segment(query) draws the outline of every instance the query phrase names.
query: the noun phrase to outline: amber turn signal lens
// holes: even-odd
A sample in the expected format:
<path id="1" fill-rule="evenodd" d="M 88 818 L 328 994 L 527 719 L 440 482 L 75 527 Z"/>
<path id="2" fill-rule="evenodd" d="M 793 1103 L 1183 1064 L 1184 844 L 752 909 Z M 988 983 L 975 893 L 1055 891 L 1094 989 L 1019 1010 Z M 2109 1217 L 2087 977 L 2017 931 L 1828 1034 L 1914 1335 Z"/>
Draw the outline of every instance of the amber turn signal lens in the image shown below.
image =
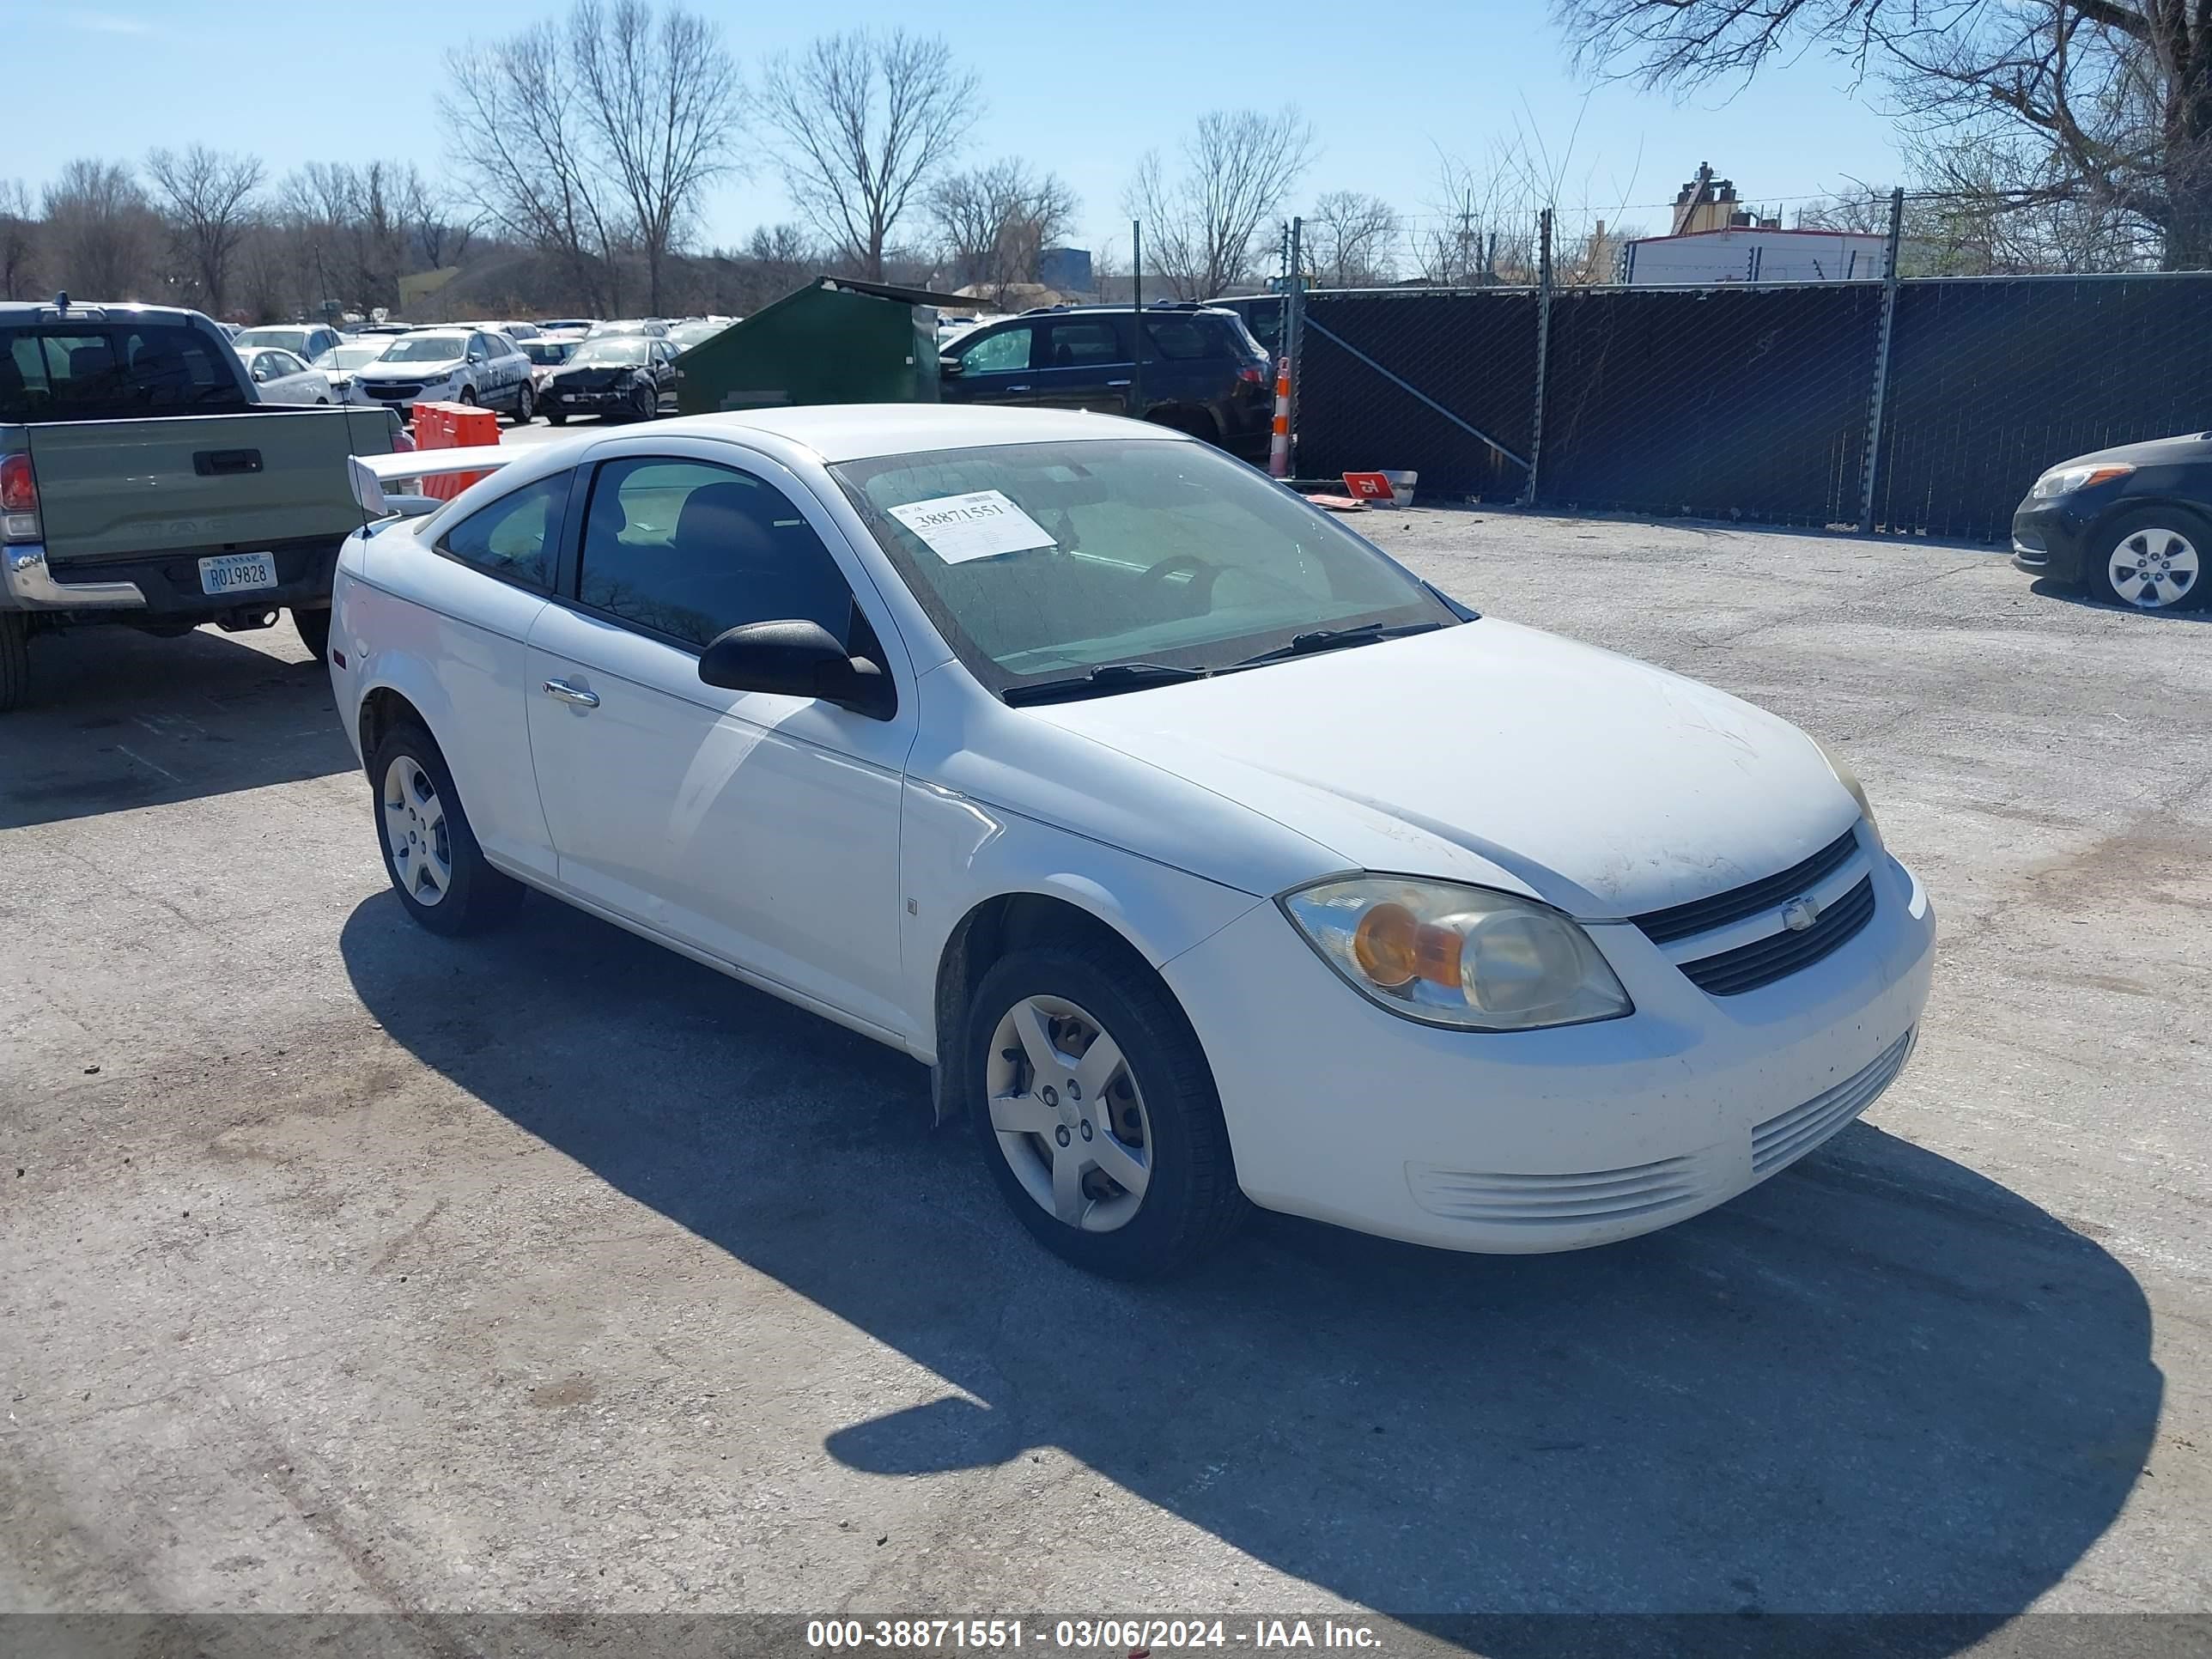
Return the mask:
<path id="1" fill-rule="evenodd" d="M 1410 982 L 1416 975 L 1416 943 L 1422 928 L 1409 908 L 1395 902 L 1374 904 L 1360 917 L 1353 936 L 1353 954 L 1362 973 L 1376 986 L 1392 989 Z"/>

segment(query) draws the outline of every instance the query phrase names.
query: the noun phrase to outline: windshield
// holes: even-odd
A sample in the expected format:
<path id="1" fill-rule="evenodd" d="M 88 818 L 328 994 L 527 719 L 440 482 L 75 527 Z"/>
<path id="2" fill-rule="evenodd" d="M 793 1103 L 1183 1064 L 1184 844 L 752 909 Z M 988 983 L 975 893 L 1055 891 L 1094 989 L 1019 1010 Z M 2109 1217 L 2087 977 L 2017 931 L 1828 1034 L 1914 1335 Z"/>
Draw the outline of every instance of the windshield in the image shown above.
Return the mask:
<path id="1" fill-rule="evenodd" d="M 289 327 L 256 327 L 246 329 L 234 337 L 234 344 L 243 350 L 262 346 L 303 353 L 307 344 L 310 331 L 305 328 Z"/>
<path id="2" fill-rule="evenodd" d="M 1128 661 L 1201 669 L 1226 667 L 1313 630 L 1375 623 L 1383 629 L 1455 623 L 1458 618 L 1437 596 L 1368 543 L 1278 484 L 1205 445 L 1184 441 L 1115 439 L 944 451 L 852 461 L 830 469 L 963 661 L 993 690 Z"/>
<path id="3" fill-rule="evenodd" d="M 647 361 L 647 342 L 642 337 L 626 336 L 607 337 L 581 343 L 567 361 L 570 366 L 642 366 Z"/>
<path id="4" fill-rule="evenodd" d="M 520 349 L 535 364 L 542 366 L 557 365 L 568 360 L 575 348 L 575 343 L 540 337 L 519 343 Z"/>
<path id="5" fill-rule="evenodd" d="M 380 358 L 386 354 L 389 343 L 381 339 L 368 343 L 342 344 L 325 352 L 313 360 L 313 366 L 323 370 L 352 370 Z"/>
<path id="6" fill-rule="evenodd" d="M 458 360 L 465 356 L 465 336 L 441 334 L 437 335 L 399 337 L 379 359 L 387 362 L 430 362 Z"/>

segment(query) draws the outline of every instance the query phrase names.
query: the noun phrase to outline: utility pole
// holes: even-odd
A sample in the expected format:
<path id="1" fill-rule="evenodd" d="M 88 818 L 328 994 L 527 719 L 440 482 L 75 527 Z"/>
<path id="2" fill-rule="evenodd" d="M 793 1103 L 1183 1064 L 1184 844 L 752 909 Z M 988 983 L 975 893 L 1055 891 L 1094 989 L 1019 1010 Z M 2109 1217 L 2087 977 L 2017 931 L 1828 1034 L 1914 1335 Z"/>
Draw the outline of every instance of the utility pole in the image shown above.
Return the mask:
<path id="1" fill-rule="evenodd" d="M 1130 391 L 1130 413 L 1133 418 L 1144 419 L 1144 362 L 1146 344 L 1142 295 L 1142 258 L 1141 219 L 1132 219 L 1132 262 L 1133 351 L 1133 360 Z"/>

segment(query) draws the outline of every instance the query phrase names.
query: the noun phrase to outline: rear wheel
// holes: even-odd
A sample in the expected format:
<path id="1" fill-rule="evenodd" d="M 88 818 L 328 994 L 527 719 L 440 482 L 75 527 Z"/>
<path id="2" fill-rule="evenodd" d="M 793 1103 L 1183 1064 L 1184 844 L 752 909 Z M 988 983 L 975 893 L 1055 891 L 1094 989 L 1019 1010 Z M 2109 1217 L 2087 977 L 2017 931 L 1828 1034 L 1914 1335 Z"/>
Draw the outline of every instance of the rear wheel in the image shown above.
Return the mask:
<path id="1" fill-rule="evenodd" d="M 331 621 L 331 610 L 327 607 L 313 609 L 293 608 L 290 613 L 297 632 L 313 660 L 319 663 L 327 661 L 328 641 Z"/>
<path id="2" fill-rule="evenodd" d="M 2154 507 L 2124 514 L 2100 530 L 2093 544 L 2088 575 L 2094 591 L 2110 601 L 2141 610 L 2179 610 L 2194 608 L 2206 603 L 2203 581 L 2206 561 L 2212 556 L 2212 533 L 2202 518 L 2179 507 Z"/>
<path id="3" fill-rule="evenodd" d="M 965 1047 L 974 1118 L 984 1155 L 1015 1213 L 1046 1246 L 1080 1267 L 1130 1279 L 1163 1277 L 1194 1267 L 1212 1252 L 1246 1212 L 1212 1078 L 1194 1033 L 1164 985 L 1132 955 L 1097 942 L 1024 948 L 993 966 L 969 1005 Z"/>
<path id="4" fill-rule="evenodd" d="M 0 714 L 18 708 L 27 696 L 28 683 L 27 642 L 27 620 L 21 612 L 0 612 Z"/>
<path id="5" fill-rule="evenodd" d="M 507 920 L 521 902 L 523 885 L 491 866 L 482 855 L 443 756 L 425 730 L 404 720 L 385 733 L 369 762 L 384 860 L 392 885 L 412 919 L 435 933 L 455 935 L 481 931 Z"/>
<path id="6" fill-rule="evenodd" d="M 526 383 L 520 389 L 514 416 L 514 423 L 519 426 L 530 424 L 534 416 L 534 395 L 531 387 Z"/>

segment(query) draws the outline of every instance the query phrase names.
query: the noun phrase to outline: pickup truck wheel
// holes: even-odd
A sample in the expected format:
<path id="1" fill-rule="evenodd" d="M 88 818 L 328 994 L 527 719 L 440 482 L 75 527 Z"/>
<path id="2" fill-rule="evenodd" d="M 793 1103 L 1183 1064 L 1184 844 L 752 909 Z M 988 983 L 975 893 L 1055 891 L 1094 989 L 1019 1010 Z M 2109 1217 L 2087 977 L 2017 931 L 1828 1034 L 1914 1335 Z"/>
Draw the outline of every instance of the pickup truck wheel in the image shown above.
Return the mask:
<path id="1" fill-rule="evenodd" d="M 27 696 L 28 685 L 27 641 L 27 622 L 21 613 L 0 611 L 0 713 L 10 712 L 19 707 Z"/>
<path id="2" fill-rule="evenodd" d="M 290 613 L 296 629 L 314 662 L 320 663 L 326 661 L 332 611 L 325 607 L 314 609 L 293 608 Z"/>
<path id="3" fill-rule="evenodd" d="M 489 866 L 477 843 L 448 768 L 433 739 L 421 726 L 404 720 L 394 725 L 378 744 L 369 763 L 381 846 L 388 876 L 410 916 L 428 930 L 448 937 L 483 931 L 509 918 L 525 893 L 521 884 Z"/>

